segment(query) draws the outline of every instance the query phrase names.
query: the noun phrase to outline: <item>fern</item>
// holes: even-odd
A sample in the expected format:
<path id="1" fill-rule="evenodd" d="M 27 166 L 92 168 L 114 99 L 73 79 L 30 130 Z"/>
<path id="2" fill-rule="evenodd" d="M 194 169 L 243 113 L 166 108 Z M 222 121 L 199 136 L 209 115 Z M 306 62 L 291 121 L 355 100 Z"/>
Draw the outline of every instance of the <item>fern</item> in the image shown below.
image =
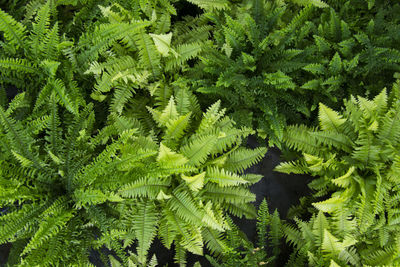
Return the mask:
<path id="1" fill-rule="evenodd" d="M 393 225 L 389 225 L 385 214 L 390 214 L 397 209 L 397 200 L 392 199 L 396 194 L 397 186 L 392 178 L 397 165 L 397 157 L 398 143 L 394 135 L 388 134 L 388 123 L 393 126 L 397 107 L 397 101 L 388 106 L 386 89 L 372 100 L 360 97 L 356 99 L 352 97 L 345 105 L 345 110 L 339 113 L 332 110 L 321 104 L 319 111 L 320 129 L 309 128 L 305 126 L 290 127 L 286 136 L 289 146 L 303 153 L 303 159 L 292 162 L 282 163 L 275 169 L 282 172 L 307 173 L 317 177 L 308 185 L 315 190 L 312 198 L 314 207 L 320 212 L 307 223 L 297 221 L 297 226 L 305 233 L 305 225 L 313 226 L 312 234 L 308 232 L 301 240 L 294 233 L 294 228 L 286 228 L 288 240 L 296 247 L 296 252 L 311 264 L 317 264 L 329 265 L 332 260 L 338 265 L 350 264 L 354 265 L 367 264 L 397 264 L 396 252 L 391 248 L 396 242 L 395 232 L 398 226 L 396 220 Z M 370 258 L 364 255 L 376 250 L 380 251 Z M 315 149 L 307 145 L 310 141 L 316 145 Z M 303 249 L 311 241 L 314 246 Z M 374 262 L 372 258 L 380 259 Z"/>
<path id="2" fill-rule="evenodd" d="M 267 202 L 264 199 L 260 205 L 258 210 L 257 221 L 257 237 L 258 237 L 256 245 L 249 241 L 245 235 L 236 227 L 230 219 L 229 222 L 231 230 L 225 234 L 226 240 L 224 249 L 216 250 L 220 252 L 217 257 L 206 256 L 212 266 L 243 266 L 268 265 L 272 266 L 277 263 L 274 260 L 279 253 L 279 246 L 283 235 L 281 223 L 278 212 L 276 210 L 273 215 L 269 213 Z M 270 250 L 272 247 L 273 255 L 271 255 Z M 268 243 L 270 239 L 272 243 Z"/>

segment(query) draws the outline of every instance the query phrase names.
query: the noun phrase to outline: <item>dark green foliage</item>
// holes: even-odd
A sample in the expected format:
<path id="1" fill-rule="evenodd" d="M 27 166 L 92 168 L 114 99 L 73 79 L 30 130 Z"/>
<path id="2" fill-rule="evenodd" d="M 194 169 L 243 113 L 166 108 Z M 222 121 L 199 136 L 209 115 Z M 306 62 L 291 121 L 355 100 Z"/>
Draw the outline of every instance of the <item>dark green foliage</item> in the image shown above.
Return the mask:
<path id="1" fill-rule="evenodd" d="M 311 116 L 320 101 L 339 108 L 348 95 L 377 95 L 380 89 L 393 83 L 393 73 L 400 70 L 399 31 L 399 19 L 397 15 L 400 10 L 400 5 L 396 3 L 388 4 L 384 1 L 378 1 L 368 9 L 365 1 L 349 0 L 337 5 L 333 3 L 331 8 L 319 1 L 299 1 L 292 2 L 306 6 L 302 7 L 280 1 L 264 1 L 250 0 L 234 6 L 230 10 L 206 15 L 213 24 L 213 44 L 203 49 L 201 60 L 193 70 L 191 77 L 194 88 L 197 92 L 208 95 L 208 99 L 221 98 L 234 118 L 246 125 L 252 125 L 266 133 L 271 143 L 279 145 L 282 140 L 283 129 L 287 122 L 292 123 L 304 120 L 309 125 L 315 120 Z"/>
<path id="2" fill-rule="evenodd" d="M 231 228 L 225 235 L 229 249 L 224 255 L 218 258 L 213 258 L 208 255 L 206 256 L 212 265 L 216 267 L 223 266 L 276 266 L 275 260 L 280 252 L 280 243 L 283 236 L 281 221 L 277 210 L 272 214 L 269 213 L 267 202 L 265 200 L 260 204 L 257 217 L 257 241 L 256 245 L 249 241 L 243 232 L 241 232 L 229 219 L 229 224 Z"/>
<path id="3" fill-rule="evenodd" d="M 70 112 L 77 113 L 76 106 L 72 106 L 72 102 L 77 104 L 82 103 L 82 99 L 85 93 L 78 89 L 77 83 L 73 79 L 73 70 L 64 53 L 74 45 L 59 34 L 59 23 L 52 20 L 53 15 L 50 2 L 46 2 L 37 12 L 35 18 L 29 21 L 28 27 L 12 18 L 10 15 L 0 10 L 0 30 L 3 34 L 4 40 L 1 44 L 2 49 L 0 55 L 0 85 L 6 88 L 13 86 L 20 92 L 25 92 L 26 101 L 32 106 L 35 101 L 36 97 L 38 97 L 35 108 L 40 108 L 43 103 L 44 95 L 49 95 L 49 91 L 54 91 L 56 99 L 66 107 Z"/>
<path id="4" fill-rule="evenodd" d="M 399 196 L 398 184 L 399 160 L 398 153 L 400 149 L 399 145 L 400 83 L 396 82 L 390 95 L 384 90 L 372 100 L 361 97 L 356 98 L 352 97 L 345 102 L 345 110 L 339 114 L 321 103 L 319 109 L 319 128 L 308 128 L 304 126 L 288 126 L 284 139 L 288 146 L 303 153 L 303 158 L 297 161 L 281 163 L 277 168 L 278 171 L 289 173 L 307 173 L 316 177 L 309 185 L 314 191 L 312 205 L 319 211 L 318 216 L 314 215 L 310 222 L 303 222 L 297 219 L 297 228 L 288 225 L 284 230 L 288 240 L 297 248 L 292 263 L 306 261 L 313 266 L 336 264 L 340 266 L 383 265 L 397 266 L 400 260 L 398 247 L 400 227 L 398 218 Z"/>

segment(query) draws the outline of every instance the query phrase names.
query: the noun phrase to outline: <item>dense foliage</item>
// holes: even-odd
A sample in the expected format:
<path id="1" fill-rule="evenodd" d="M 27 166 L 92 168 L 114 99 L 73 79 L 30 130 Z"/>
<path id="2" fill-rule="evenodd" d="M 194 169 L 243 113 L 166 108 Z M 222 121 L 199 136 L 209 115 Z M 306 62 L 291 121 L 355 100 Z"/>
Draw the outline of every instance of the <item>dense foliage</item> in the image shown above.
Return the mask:
<path id="1" fill-rule="evenodd" d="M 366 1 L 335 1 L 330 7 L 318 1 L 308 1 L 315 6 L 300 7 L 277 0 L 272 1 L 250 0 L 223 12 L 209 15 L 211 22 L 215 24 L 213 31 L 213 44 L 205 48 L 200 61 L 193 70 L 192 80 L 195 91 L 223 99 L 236 120 L 261 129 L 267 134 L 271 142 L 279 145 L 282 141 L 283 129 L 287 122 L 293 123 L 303 119 L 310 124 L 314 121 L 311 115 L 321 101 L 340 107 L 344 98 L 350 95 L 376 95 L 383 87 L 392 84 L 394 71 L 400 71 L 400 36 L 399 19 L 400 5 L 396 3 L 390 4 L 386 1 L 378 1 L 367 8 Z M 297 3 L 306 1 L 292 1 Z"/>
<path id="2" fill-rule="evenodd" d="M 399 265 L 400 241 L 399 217 L 400 135 L 400 75 L 400 3 L 388 0 L 63 0 L 0 0 L 0 244 L 12 243 L 7 266 L 93 266 L 92 255 L 98 255 L 104 266 L 155 266 L 166 264 L 148 253 L 155 239 L 174 253 L 174 263 L 186 267 L 190 254 L 202 255 L 215 266 L 277 266 L 282 259 L 283 238 L 292 249 L 287 266 L 360 266 Z M 251 149 L 245 146 L 248 135 L 257 135 L 270 144 L 289 152 L 294 161 L 281 163 L 276 169 L 281 172 L 314 176 L 311 183 L 312 195 L 301 198 L 301 205 L 292 208 L 286 222 L 281 219 L 278 211 L 271 213 L 264 199 L 257 212 L 252 203 L 257 199 L 250 186 L 262 179 L 262 175 L 248 173 L 247 169 L 262 160 L 268 149 L 263 146 Z M 234 216 L 257 220 L 257 241 L 253 244 L 234 223 Z"/>
<path id="3" fill-rule="evenodd" d="M 277 168 L 278 171 L 292 173 L 308 173 L 317 178 L 308 185 L 313 189 L 313 206 L 320 212 L 307 223 L 296 219 L 298 229 L 287 227 L 286 235 L 288 240 L 296 246 L 298 255 L 292 259 L 298 266 L 307 262 L 312 266 L 325 266 L 329 264 L 358 266 L 363 265 L 398 265 L 400 261 L 399 254 L 400 229 L 399 214 L 399 166 L 400 122 L 398 118 L 400 114 L 400 83 L 397 82 L 388 98 L 386 88 L 372 100 L 361 97 L 351 97 L 345 104 L 345 110 L 339 113 L 320 103 L 319 118 L 320 126 L 316 128 L 308 128 L 303 125 L 288 127 L 284 139 L 291 147 L 303 153 L 303 158 L 297 161 L 281 163 Z"/>
<path id="4" fill-rule="evenodd" d="M 267 202 L 264 198 L 259 207 L 257 218 L 257 241 L 256 246 L 250 241 L 247 238 L 230 220 L 231 230 L 226 233 L 227 242 L 231 250 L 225 253 L 220 260 L 206 255 L 213 267 L 234 266 L 246 267 L 257 266 L 276 266 L 276 259 L 280 252 L 280 243 L 283 235 L 281 222 L 278 211 L 276 209 L 273 214 L 270 214 Z"/>

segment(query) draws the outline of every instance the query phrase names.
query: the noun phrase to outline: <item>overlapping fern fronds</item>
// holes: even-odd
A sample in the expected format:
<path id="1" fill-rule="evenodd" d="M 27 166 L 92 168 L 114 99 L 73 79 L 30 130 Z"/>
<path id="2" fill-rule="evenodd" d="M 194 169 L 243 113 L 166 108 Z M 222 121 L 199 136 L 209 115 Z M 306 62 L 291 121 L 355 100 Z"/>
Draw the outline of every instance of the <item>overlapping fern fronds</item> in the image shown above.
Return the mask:
<path id="1" fill-rule="evenodd" d="M 398 171 L 398 152 L 400 150 L 397 133 L 400 129 L 400 124 L 396 118 L 399 111 L 399 82 L 397 82 L 388 96 L 386 89 L 371 100 L 361 97 L 356 98 L 352 97 L 345 102 L 345 110 L 339 113 L 321 104 L 319 110 L 320 129 L 309 128 L 305 126 L 293 126 L 288 129 L 285 138 L 290 146 L 303 154 L 302 159 L 289 163 L 281 163 L 276 170 L 288 173 L 307 173 L 316 177 L 309 185 L 314 191 L 313 205 L 320 213 L 309 222 L 296 221 L 301 236 L 293 234 L 295 230 L 289 225 L 285 232 L 288 240 L 297 247 L 293 262 L 304 260 L 313 266 L 331 264 L 331 260 L 338 265 L 369 265 L 384 264 L 395 265 L 399 264 L 398 251 L 395 247 L 399 240 L 399 224 L 396 216 L 399 203 L 397 198 L 398 192 L 395 175 Z M 376 251 L 376 255 L 366 258 L 372 251 Z M 318 232 L 309 232 L 311 228 L 318 228 Z"/>

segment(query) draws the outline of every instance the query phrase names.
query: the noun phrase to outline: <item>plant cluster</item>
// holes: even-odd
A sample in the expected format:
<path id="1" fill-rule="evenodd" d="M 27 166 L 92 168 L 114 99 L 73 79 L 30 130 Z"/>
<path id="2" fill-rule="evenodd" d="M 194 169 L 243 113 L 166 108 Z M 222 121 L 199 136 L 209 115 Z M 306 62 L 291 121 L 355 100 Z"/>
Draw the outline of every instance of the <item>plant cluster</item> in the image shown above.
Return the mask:
<path id="1" fill-rule="evenodd" d="M 285 233 L 288 240 L 297 247 L 296 255 L 291 259 L 293 264 L 301 265 L 306 262 L 311 266 L 332 266 L 390 265 L 395 266 L 399 264 L 399 226 L 399 166 L 400 122 L 398 118 L 400 114 L 400 85 L 398 80 L 388 97 L 386 88 L 372 100 L 361 97 L 353 97 L 345 102 L 345 108 L 341 114 L 320 103 L 319 120 L 320 124 L 318 128 L 310 128 L 303 125 L 288 127 L 284 138 L 289 146 L 303 153 L 303 157 L 297 161 L 281 163 L 276 169 L 281 172 L 294 173 L 307 173 L 316 177 L 309 185 L 313 190 L 312 205 L 317 210 L 309 222 L 305 222 L 296 218 L 296 227 L 287 226 Z"/>
<path id="2" fill-rule="evenodd" d="M 399 237 L 400 111 L 400 76 L 400 4 L 390 0 L 138 0 L 62 0 L 0 1 L 0 244 L 12 243 L 7 266 L 93 266 L 89 256 L 95 251 L 105 266 L 158 266 L 157 255 L 148 255 L 155 238 L 174 253 L 175 264 L 186 267 L 189 254 L 203 255 L 215 266 L 277 266 L 284 238 L 293 249 L 287 266 L 358 266 L 399 265 Z M 264 199 L 257 212 L 253 204 L 256 198 L 249 188 L 261 179 L 262 175 L 249 173 L 245 170 L 262 160 L 268 149 L 262 146 L 252 149 L 245 147 L 247 136 L 256 134 L 282 149 L 293 150 L 296 160 L 279 164 L 276 171 L 315 176 L 309 185 L 314 194 L 301 200 L 302 205 L 293 209 L 293 220 L 284 222 L 277 211 L 271 213 Z M 253 245 L 233 222 L 232 216 L 257 219 L 257 241 Z"/>
<path id="3" fill-rule="evenodd" d="M 213 32 L 213 45 L 205 47 L 201 59 L 194 69 L 191 79 L 196 91 L 211 96 L 207 99 L 222 98 L 236 120 L 261 129 L 268 137 L 271 143 L 278 145 L 282 142 L 283 132 L 286 123 L 293 123 L 303 120 L 309 124 L 314 122 L 314 111 L 320 102 L 339 107 L 349 95 L 376 95 L 383 87 L 388 86 L 393 82 L 393 74 L 400 70 L 399 31 L 399 19 L 400 5 L 386 1 L 367 2 L 358 0 L 342 1 L 334 1 L 330 6 L 320 1 L 270 1 L 250 0 L 217 14 L 208 15 L 216 27 Z M 303 3 L 306 7 L 298 7 Z"/>

